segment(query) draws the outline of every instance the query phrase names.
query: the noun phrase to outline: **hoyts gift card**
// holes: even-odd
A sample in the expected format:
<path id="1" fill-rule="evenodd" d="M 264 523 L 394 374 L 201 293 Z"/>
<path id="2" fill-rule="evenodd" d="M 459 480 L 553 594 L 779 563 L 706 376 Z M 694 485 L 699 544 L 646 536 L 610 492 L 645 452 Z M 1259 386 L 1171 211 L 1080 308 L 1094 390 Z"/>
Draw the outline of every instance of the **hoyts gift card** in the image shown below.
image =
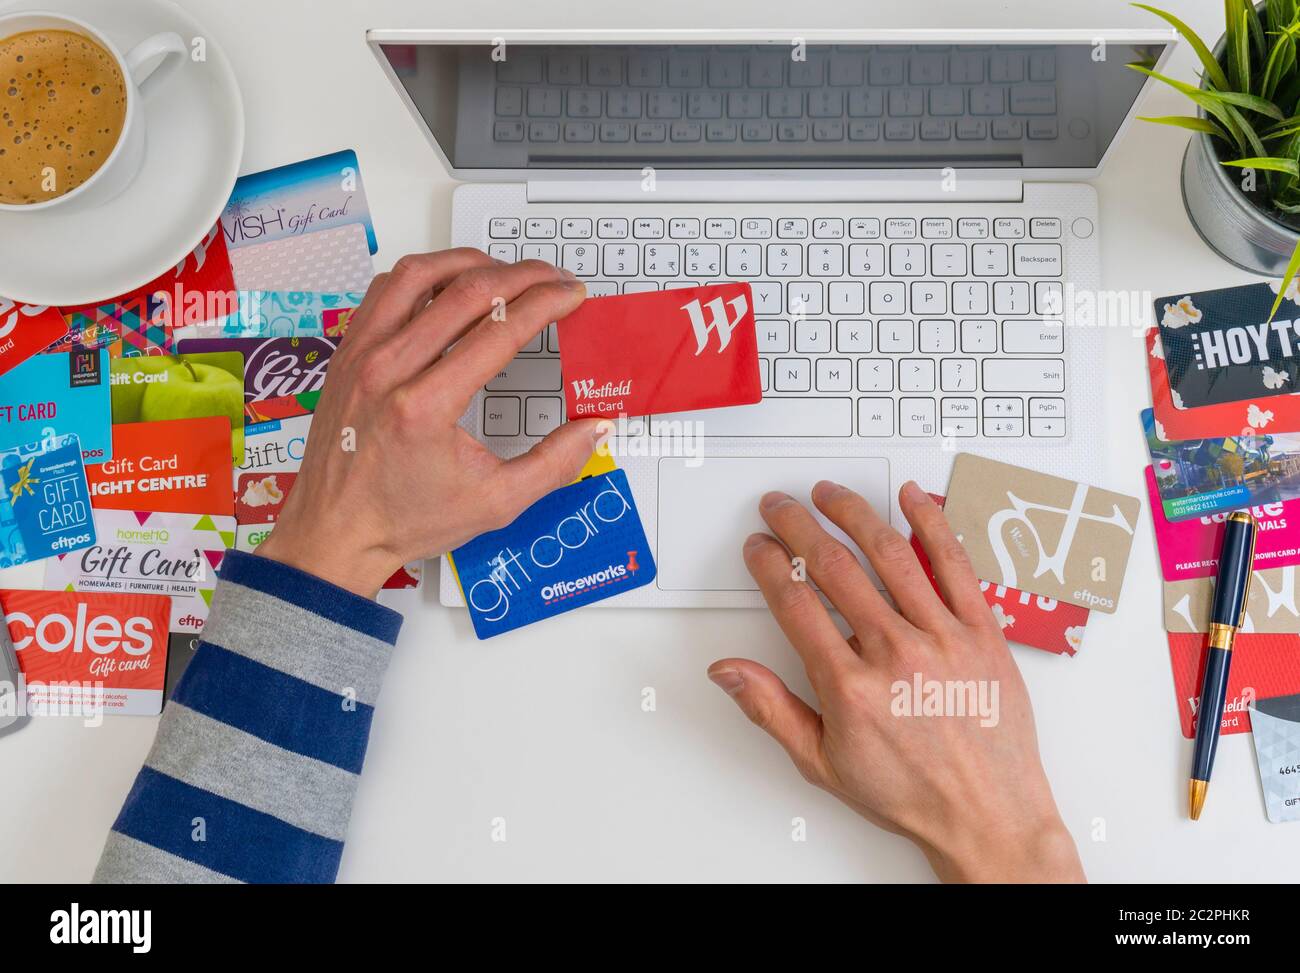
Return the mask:
<path id="1" fill-rule="evenodd" d="M 170 599 L 166 596 L 7 590 L 0 592 L 6 623 L 27 685 L 27 712 L 32 715 L 91 714 L 156 715 L 161 711 L 167 656 Z"/>
<path id="2" fill-rule="evenodd" d="M 759 403 L 761 391 L 753 301 L 749 284 L 727 283 L 700 287 L 588 299 L 571 315 L 557 323 L 568 419 L 645 415 Z"/>

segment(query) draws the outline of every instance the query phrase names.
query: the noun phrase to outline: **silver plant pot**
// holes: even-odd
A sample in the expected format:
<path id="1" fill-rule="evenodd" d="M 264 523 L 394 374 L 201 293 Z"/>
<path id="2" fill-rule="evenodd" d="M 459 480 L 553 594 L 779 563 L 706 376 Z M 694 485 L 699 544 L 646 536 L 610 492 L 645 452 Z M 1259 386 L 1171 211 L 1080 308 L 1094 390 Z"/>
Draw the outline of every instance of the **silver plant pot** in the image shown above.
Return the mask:
<path id="1" fill-rule="evenodd" d="M 1185 152 L 1181 169 L 1182 196 L 1191 223 L 1206 244 L 1227 261 L 1242 269 L 1259 275 L 1281 277 L 1300 239 L 1300 232 L 1278 221 L 1255 205 L 1242 191 L 1239 182 L 1244 170 L 1222 166 L 1209 134 L 1193 134 Z M 1212 52 L 1221 61 L 1227 37 L 1221 37 Z M 1197 110 L 1200 116 L 1205 117 L 1204 110 Z"/>

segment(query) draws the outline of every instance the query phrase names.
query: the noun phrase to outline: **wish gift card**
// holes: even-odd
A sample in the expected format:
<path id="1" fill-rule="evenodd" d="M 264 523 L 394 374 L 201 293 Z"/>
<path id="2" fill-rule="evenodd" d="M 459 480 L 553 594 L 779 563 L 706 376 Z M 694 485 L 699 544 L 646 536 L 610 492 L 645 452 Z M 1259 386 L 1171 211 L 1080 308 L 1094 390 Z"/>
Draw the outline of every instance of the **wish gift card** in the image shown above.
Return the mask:
<path id="1" fill-rule="evenodd" d="M 68 334 L 69 327 L 59 310 L 43 306 L 19 304 L 0 296 L 0 376 L 25 360 L 45 350 Z"/>
<path id="2" fill-rule="evenodd" d="M 727 283 L 694 288 L 588 299 L 572 314 L 557 323 L 565 397 L 569 419 L 656 414 L 759 403 L 762 398 L 753 300 L 750 285 Z"/>
<path id="3" fill-rule="evenodd" d="M 1257 699 L 1300 693 L 1300 635 L 1282 634 L 1239 633 L 1234 641 L 1221 733 L 1228 734 L 1244 732 L 1250 729 L 1248 711 L 1252 702 Z M 1203 673 L 1206 636 L 1201 634 L 1168 633 L 1168 640 L 1182 734 L 1189 739 L 1194 737 Z"/>
<path id="4" fill-rule="evenodd" d="M 1249 714 L 1268 820 L 1277 823 L 1300 819 L 1300 695 L 1289 695 L 1256 700 Z"/>
<path id="5" fill-rule="evenodd" d="M 1133 539 L 1140 503 L 1138 499 L 963 452 L 955 458 L 944 513 L 970 556 L 975 573 L 980 579 L 1108 613 L 1115 611 Z"/>
<path id="6" fill-rule="evenodd" d="M 478 637 L 483 640 L 651 583 L 657 569 L 624 471 L 614 471 L 582 479 L 551 493 L 531 506 L 507 527 L 484 534 L 459 547 L 449 556 Z"/>
<path id="7" fill-rule="evenodd" d="M 169 597 L 154 595 L 5 590 L 0 593 L 7 628 L 26 679 L 28 712 L 34 715 L 85 712 L 88 706 L 109 715 L 156 715 L 161 712 L 168 651 Z"/>
<path id="8" fill-rule="evenodd" d="M 1148 466 L 1146 477 L 1159 556 L 1164 577 L 1168 582 L 1216 576 L 1225 522 L 1230 512 L 1222 511 L 1176 522 L 1169 521 L 1164 514 L 1153 469 Z M 1297 539 L 1295 525 L 1300 523 L 1300 498 L 1281 502 L 1270 502 L 1248 507 L 1258 524 L 1253 568 L 1258 571 L 1300 564 L 1300 539 Z"/>
<path id="9" fill-rule="evenodd" d="M 222 416 L 120 424 L 113 426 L 114 459 L 86 469 L 94 508 L 196 514 L 211 513 L 228 516 L 234 513 L 230 485 L 232 465 L 229 419 Z"/>
<path id="10" fill-rule="evenodd" d="M 1300 432 L 1300 395 L 1264 396 L 1233 402 L 1186 408 L 1177 394 L 1170 388 L 1159 330 L 1153 327 L 1146 334 L 1147 358 L 1154 416 L 1166 440 L 1194 439 L 1203 436 L 1223 436 L 1248 435 L 1260 432 Z"/>
<path id="11" fill-rule="evenodd" d="M 1089 610 L 1046 597 L 980 580 L 979 586 L 1005 638 L 1009 641 L 1060 654 L 1074 655 L 1081 646 L 1089 614 Z M 935 591 L 939 591 L 930 562 L 916 534 L 911 537 L 911 544 Z M 945 506 L 945 498 L 931 493 L 930 498 L 941 507 Z"/>
<path id="12" fill-rule="evenodd" d="M 244 393 L 246 422 L 253 423 L 308 414 L 314 410 L 315 399 L 323 388 L 330 360 L 337 348 L 337 340 L 321 337 L 295 337 L 291 338 L 238 338 L 188 339 L 179 342 L 176 347 L 181 354 L 197 352 L 236 352 L 244 357 Z"/>
<path id="13" fill-rule="evenodd" d="M 172 598 L 169 632 L 197 633 L 205 622 L 224 552 L 234 544 L 235 522 L 233 517 L 131 511 L 97 510 L 93 513 L 99 542 L 80 553 L 65 555 L 47 562 L 43 588 L 53 591 L 92 591 L 168 595 Z"/>
<path id="14" fill-rule="evenodd" d="M 1300 433 L 1283 433 L 1195 439 L 1170 442 L 1162 439 L 1151 410 L 1143 410 L 1142 418 L 1156 483 L 1164 514 L 1168 520 L 1177 521 L 1214 512 L 1231 510 L 1253 503 L 1280 503 L 1300 497 Z"/>
<path id="15" fill-rule="evenodd" d="M 1254 571 L 1240 631 L 1251 633 L 1300 633 L 1300 571 L 1295 566 Z M 1209 631 L 1211 607 L 1216 578 L 1206 577 L 1189 580 L 1163 583 L 1164 627 L 1169 632 L 1205 633 Z"/>
<path id="16" fill-rule="evenodd" d="M 374 275 L 372 256 L 378 249 L 355 151 L 348 150 L 241 177 L 236 183 L 221 221 L 239 287 L 244 290 L 277 290 L 293 288 L 327 291 L 365 289 Z"/>
<path id="17" fill-rule="evenodd" d="M 75 435 L 80 439 L 85 463 L 99 463 L 112 456 L 111 423 L 109 407 L 109 359 L 107 351 L 101 349 L 37 355 L 28 359 L 0 377 L 0 450 L 56 436 Z"/>
<path id="18" fill-rule="evenodd" d="M 0 566 L 5 568 L 84 548 L 94 544 L 96 537 L 81 445 L 74 434 L 0 451 Z"/>
<path id="19" fill-rule="evenodd" d="M 1276 283 L 1259 283 L 1156 299 L 1155 307 L 1170 385 L 1186 408 L 1295 393 L 1300 372 L 1300 308 L 1291 297 L 1283 298 L 1276 317 L 1270 320 L 1270 312 L 1277 296 Z"/>
<path id="20" fill-rule="evenodd" d="M 244 455 L 244 365 L 242 355 L 234 352 L 178 356 L 163 355 L 113 359 L 111 364 L 112 386 L 112 421 L 117 424 L 212 417 L 225 417 L 230 423 L 230 447 L 232 462 L 242 462 Z"/>

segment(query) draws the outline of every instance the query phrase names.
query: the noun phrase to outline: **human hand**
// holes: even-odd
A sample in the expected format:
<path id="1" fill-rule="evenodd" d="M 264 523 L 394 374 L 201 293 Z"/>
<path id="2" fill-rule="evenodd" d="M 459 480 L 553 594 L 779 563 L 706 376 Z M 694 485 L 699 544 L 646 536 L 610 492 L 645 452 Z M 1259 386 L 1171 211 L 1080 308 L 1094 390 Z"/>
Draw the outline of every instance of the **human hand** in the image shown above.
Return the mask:
<path id="1" fill-rule="evenodd" d="M 585 286 L 571 274 L 536 260 L 507 265 L 471 248 L 402 257 L 390 273 L 376 276 L 331 362 L 298 477 L 276 527 L 257 551 L 370 598 L 403 563 L 444 552 L 485 531 L 504 526 L 540 497 L 574 479 L 611 425 L 603 420 L 564 423 L 522 456 L 504 462 L 457 425 L 475 393 L 545 327 L 575 310 L 586 297 Z"/>
<path id="2" fill-rule="evenodd" d="M 785 494 L 769 493 L 760 501 L 760 513 L 777 538 L 756 533 L 745 543 L 744 558 L 780 627 L 802 659 L 821 712 L 816 711 L 788 689 L 775 673 L 754 661 L 732 658 L 713 663 L 708 676 L 734 698 L 744 713 L 783 746 L 802 775 L 878 825 L 915 841 L 943 881 L 1081 881 L 1084 877 L 1075 846 L 1058 813 L 1040 760 L 1029 697 L 1015 661 L 980 591 L 968 559 L 939 507 L 910 481 L 899 493 L 900 506 L 930 559 L 943 600 L 936 593 L 909 544 L 855 492 L 824 480 L 813 487 L 813 504 L 863 551 L 895 602 L 897 611 L 878 592 L 850 549 L 825 531 L 806 508 Z M 922 700 L 912 698 L 916 676 L 960 689 L 940 715 L 923 715 Z M 803 558 L 807 573 L 843 617 L 853 634 L 845 639 L 810 583 L 796 579 L 791 555 Z M 948 712 L 958 697 L 967 703 L 964 716 Z"/>

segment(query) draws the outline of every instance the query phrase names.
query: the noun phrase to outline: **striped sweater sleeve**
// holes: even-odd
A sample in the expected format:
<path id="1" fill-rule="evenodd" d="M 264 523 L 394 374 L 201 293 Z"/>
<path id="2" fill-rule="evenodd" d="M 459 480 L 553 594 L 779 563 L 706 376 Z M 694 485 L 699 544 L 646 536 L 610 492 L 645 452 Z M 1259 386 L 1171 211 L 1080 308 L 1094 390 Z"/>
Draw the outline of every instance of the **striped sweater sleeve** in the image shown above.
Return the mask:
<path id="1" fill-rule="evenodd" d="M 94 878 L 96 882 L 332 882 L 337 874 L 348 822 L 367 745 L 375 701 L 402 621 L 398 613 L 293 568 L 255 555 L 227 552 L 199 648 L 165 708 L 153 746 L 111 830 Z"/>

